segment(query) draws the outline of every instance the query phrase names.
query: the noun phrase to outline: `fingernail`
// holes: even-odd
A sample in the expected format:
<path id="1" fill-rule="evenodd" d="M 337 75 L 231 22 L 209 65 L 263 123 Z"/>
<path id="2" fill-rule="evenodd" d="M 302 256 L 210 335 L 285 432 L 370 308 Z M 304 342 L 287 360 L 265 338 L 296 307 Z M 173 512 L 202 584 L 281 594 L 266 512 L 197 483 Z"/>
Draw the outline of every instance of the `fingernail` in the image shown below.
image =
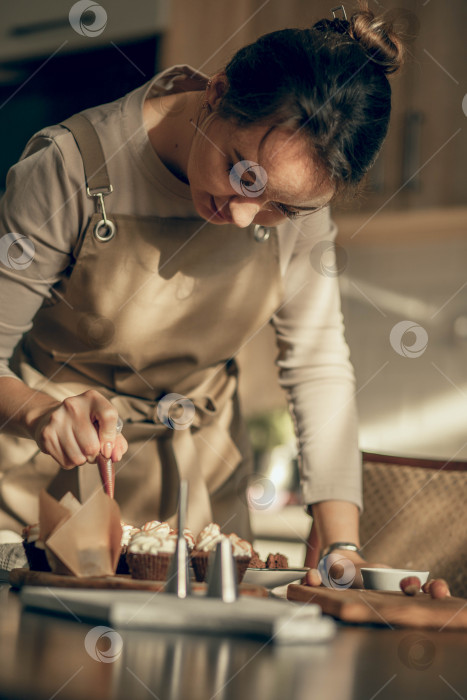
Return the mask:
<path id="1" fill-rule="evenodd" d="M 112 454 L 113 446 L 111 442 L 106 442 L 103 447 L 102 453 L 106 459 L 110 458 Z"/>
<path id="2" fill-rule="evenodd" d="M 94 464 L 96 460 L 95 459 L 95 458 L 88 456 L 87 458 L 87 462 L 90 464 Z"/>

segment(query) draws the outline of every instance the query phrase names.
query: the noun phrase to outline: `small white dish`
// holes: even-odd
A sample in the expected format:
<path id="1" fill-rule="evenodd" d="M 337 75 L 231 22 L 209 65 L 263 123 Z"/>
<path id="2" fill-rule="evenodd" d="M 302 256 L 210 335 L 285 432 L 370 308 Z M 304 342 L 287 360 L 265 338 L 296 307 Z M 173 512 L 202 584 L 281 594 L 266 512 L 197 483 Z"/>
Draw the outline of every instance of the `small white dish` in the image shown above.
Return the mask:
<path id="1" fill-rule="evenodd" d="M 264 569 L 248 568 L 244 576 L 243 581 L 245 583 L 261 586 L 270 589 L 280 586 L 283 586 L 303 578 L 308 569 L 309 568 L 289 569 Z"/>
<path id="2" fill-rule="evenodd" d="M 419 571 L 402 569 L 384 568 L 362 568 L 360 569 L 365 589 L 373 590 L 396 591 L 401 591 L 399 583 L 402 579 L 409 576 L 414 576 L 418 577 L 422 586 L 428 579 L 429 575 L 429 571 Z"/>

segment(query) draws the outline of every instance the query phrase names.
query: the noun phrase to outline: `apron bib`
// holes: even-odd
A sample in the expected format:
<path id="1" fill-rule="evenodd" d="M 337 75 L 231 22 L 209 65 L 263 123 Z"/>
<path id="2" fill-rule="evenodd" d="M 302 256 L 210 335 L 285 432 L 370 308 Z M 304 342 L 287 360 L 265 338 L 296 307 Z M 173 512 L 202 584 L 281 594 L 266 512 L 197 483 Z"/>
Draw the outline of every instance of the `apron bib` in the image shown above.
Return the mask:
<path id="1" fill-rule="evenodd" d="M 101 205 L 73 250 L 75 265 L 56 287 L 52 302 L 46 301 L 35 317 L 33 329 L 23 338 L 11 366 L 30 387 L 41 389 L 60 400 L 94 388 L 107 397 L 119 412 L 130 448 L 116 468 L 115 496 L 125 521 L 138 525 L 156 518 L 175 523 L 180 477 L 189 481 L 187 526 L 197 532 L 213 519 L 242 535 L 250 534 L 244 493 L 251 464 L 247 437 L 237 398 L 237 368 L 233 357 L 247 340 L 268 321 L 282 300 L 277 231 L 256 226 L 241 229 L 231 225 L 216 226 L 199 219 L 181 219 L 105 214 L 99 194 L 108 192 L 110 185 L 98 136 L 90 122 L 80 114 L 63 123 L 73 133 L 83 158 L 89 195 L 97 195 Z M 36 522 L 38 489 L 50 482 L 49 491 L 58 498 L 70 489 L 84 501 L 101 482 L 95 464 L 62 471 L 51 457 L 41 453 L 33 441 L 0 434 L 0 462 L 3 472 L 0 484 L 0 504 L 6 519 L 10 516 L 21 522 Z"/>

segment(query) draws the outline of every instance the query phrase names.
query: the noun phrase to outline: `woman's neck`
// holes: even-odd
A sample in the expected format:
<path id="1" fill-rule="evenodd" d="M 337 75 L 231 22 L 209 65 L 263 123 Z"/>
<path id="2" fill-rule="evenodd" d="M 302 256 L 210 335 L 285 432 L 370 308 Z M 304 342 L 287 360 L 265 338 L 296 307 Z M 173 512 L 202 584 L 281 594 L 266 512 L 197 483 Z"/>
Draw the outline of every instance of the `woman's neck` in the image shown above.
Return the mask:
<path id="1" fill-rule="evenodd" d="M 180 93 L 159 97 L 150 98 L 145 101 L 143 107 L 143 118 L 150 142 L 159 157 L 166 167 L 179 179 L 188 184 L 187 174 L 187 167 L 189 155 L 198 117 L 205 94 L 201 91 Z"/>

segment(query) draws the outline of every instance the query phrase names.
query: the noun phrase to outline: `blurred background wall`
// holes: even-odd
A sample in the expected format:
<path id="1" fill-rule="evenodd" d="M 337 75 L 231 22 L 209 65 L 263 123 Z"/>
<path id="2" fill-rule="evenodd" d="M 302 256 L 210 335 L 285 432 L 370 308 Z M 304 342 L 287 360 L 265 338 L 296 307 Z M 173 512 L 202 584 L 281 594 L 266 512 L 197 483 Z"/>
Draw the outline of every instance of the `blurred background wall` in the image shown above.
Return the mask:
<path id="1" fill-rule="evenodd" d="M 393 79 L 393 114 L 389 135 L 362 194 L 353 202 L 333 210 L 339 229 L 337 256 L 330 249 L 320 262 L 323 274 L 339 276 L 347 338 L 356 373 L 361 447 L 368 451 L 462 459 L 467 459 L 467 222 L 465 163 L 467 159 L 467 89 L 465 84 L 467 5 L 466 0 L 370 0 L 370 6 L 377 12 L 402 7 L 401 23 L 412 40 L 407 63 L 401 75 Z M 238 48 L 267 32 L 286 27 L 305 27 L 330 14 L 332 2 L 315 0 L 102 0 L 102 4 L 84 0 L 71 23 L 69 0 L 19 0 L 1 5 L 0 45 L 0 189 L 10 165 L 18 159 L 28 138 L 40 127 L 60 121 L 76 111 L 117 98 L 150 79 L 155 72 L 176 63 L 186 63 L 210 75 L 219 70 Z M 276 380 L 274 336 L 268 326 L 240 351 L 242 400 L 254 431 L 267 425 L 281 427 L 266 432 L 265 446 L 290 440 L 289 427 L 284 427 L 286 404 Z M 280 457 L 283 465 L 291 460 L 289 452 Z M 350 15 L 353 3 L 345 4 Z"/>

